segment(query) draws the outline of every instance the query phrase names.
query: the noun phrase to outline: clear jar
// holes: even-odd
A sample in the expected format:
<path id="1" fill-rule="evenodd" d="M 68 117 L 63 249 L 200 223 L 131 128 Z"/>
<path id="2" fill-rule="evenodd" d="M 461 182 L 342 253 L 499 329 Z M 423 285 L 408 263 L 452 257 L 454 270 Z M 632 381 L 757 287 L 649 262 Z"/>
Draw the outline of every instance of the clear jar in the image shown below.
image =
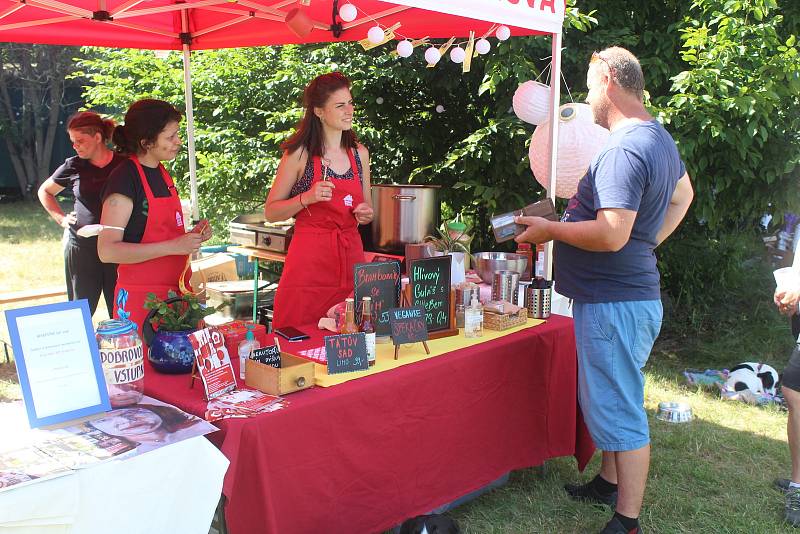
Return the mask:
<path id="1" fill-rule="evenodd" d="M 109 399 L 112 407 L 116 408 L 138 403 L 144 394 L 144 380 L 143 347 L 137 332 L 136 324 L 128 320 L 111 319 L 100 322 L 97 328 L 96 335 L 102 365 L 108 390 Z"/>
<path id="2" fill-rule="evenodd" d="M 456 316 L 456 328 L 464 328 L 465 320 L 465 305 L 460 302 L 456 304 L 455 312 Z"/>

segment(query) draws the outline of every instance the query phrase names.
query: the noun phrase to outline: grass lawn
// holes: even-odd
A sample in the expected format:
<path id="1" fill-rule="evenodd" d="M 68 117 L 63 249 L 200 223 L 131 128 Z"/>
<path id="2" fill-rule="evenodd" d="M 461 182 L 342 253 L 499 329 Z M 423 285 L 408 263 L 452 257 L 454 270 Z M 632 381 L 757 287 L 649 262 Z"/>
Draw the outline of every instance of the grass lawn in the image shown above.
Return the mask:
<path id="1" fill-rule="evenodd" d="M 686 337 L 669 327 L 660 338 L 647 368 L 646 406 L 651 419 L 652 463 L 641 523 L 647 533 L 767 533 L 794 532 L 782 524 L 782 495 L 770 487 L 773 477 L 788 475 L 789 463 L 786 441 L 786 413 L 774 408 L 761 408 L 720 400 L 717 394 L 687 388 L 680 373 L 685 367 L 707 368 L 729 367 L 743 361 L 765 361 L 781 371 L 792 347 L 787 322 L 770 310 L 769 271 L 764 271 L 757 297 L 730 289 L 731 309 L 725 313 L 733 318 L 715 331 L 708 331 L 698 337 Z M 583 475 L 577 472 L 574 459 L 564 458 L 548 462 L 543 469 L 528 469 L 512 473 L 508 484 L 450 512 L 467 534 L 568 533 L 598 532 L 612 512 L 570 501 L 561 488 L 565 482 L 592 478 L 600 462 L 597 454 Z M 63 258 L 60 246 L 60 231 L 37 203 L 0 204 L 0 292 L 63 284 Z M 684 400 L 692 406 L 696 420 L 688 424 L 674 425 L 653 418 L 659 401 Z M 0 401 L 20 398 L 13 363 L 7 365 L 0 351 Z M 8 340 L 4 319 L 0 313 L 0 338 Z M 94 321 L 107 315 L 101 304 Z"/>

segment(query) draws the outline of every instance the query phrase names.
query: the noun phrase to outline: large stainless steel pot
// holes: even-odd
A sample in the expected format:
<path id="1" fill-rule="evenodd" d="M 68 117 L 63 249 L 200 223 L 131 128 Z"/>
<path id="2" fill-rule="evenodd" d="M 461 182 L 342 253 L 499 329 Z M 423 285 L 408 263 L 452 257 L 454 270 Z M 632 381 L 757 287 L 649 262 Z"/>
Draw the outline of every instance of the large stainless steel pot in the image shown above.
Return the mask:
<path id="1" fill-rule="evenodd" d="M 426 235 L 433 235 L 439 224 L 440 209 L 439 194 L 440 185 L 422 185 L 372 184 L 372 198 L 374 213 L 374 219 L 372 225 L 372 235 L 373 245 L 375 250 L 403 255 L 405 244 L 421 243 Z"/>

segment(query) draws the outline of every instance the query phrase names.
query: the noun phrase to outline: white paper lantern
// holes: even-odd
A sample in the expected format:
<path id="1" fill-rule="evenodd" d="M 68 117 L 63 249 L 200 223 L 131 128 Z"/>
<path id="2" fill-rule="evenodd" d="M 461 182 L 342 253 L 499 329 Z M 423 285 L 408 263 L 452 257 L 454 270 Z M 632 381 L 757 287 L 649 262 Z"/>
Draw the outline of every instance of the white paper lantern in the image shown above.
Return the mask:
<path id="1" fill-rule="evenodd" d="M 479 54 L 483 55 L 489 52 L 491 48 L 491 45 L 487 39 L 481 37 L 475 44 L 475 49 Z"/>
<path id="2" fill-rule="evenodd" d="M 379 96 L 379 97 L 376 98 L 376 102 L 379 106 L 380 105 L 384 103 L 384 98 Z"/>
<path id="3" fill-rule="evenodd" d="M 436 106 L 435 109 L 436 112 L 441 114 L 442 113 L 446 110 L 445 109 L 443 105 L 440 104 Z"/>
<path id="4" fill-rule="evenodd" d="M 396 50 L 399 56 L 405 58 L 410 56 L 413 52 L 413 45 L 408 39 L 400 41 L 397 45 Z"/>
<path id="5" fill-rule="evenodd" d="M 574 116 L 574 120 L 595 124 L 593 113 L 589 104 L 581 103 L 573 103 L 562 105 L 559 111 L 567 114 L 572 113 Z M 563 111 L 568 108 L 571 111 Z"/>
<path id="6" fill-rule="evenodd" d="M 502 25 L 497 28 L 495 33 L 496 37 L 501 41 L 505 41 L 510 37 L 511 33 L 510 29 L 506 25 Z"/>
<path id="7" fill-rule="evenodd" d="M 544 123 L 549 119 L 550 103 L 550 87 L 537 81 L 528 81 L 520 84 L 515 92 L 512 101 L 514 111 L 518 118 L 528 123 L 536 125 Z"/>
<path id="8" fill-rule="evenodd" d="M 455 63 L 462 63 L 466 56 L 465 50 L 459 47 L 456 47 L 450 50 L 450 59 Z"/>
<path id="9" fill-rule="evenodd" d="M 351 22 L 356 19 L 357 15 L 357 10 L 355 6 L 349 3 L 339 6 L 339 17 L 345 22 Z"/>
<path id="10" fill-rule="evenodd" d="M 376 25 L 369 29 L 367 37 L 370 43 L 378 44 L 384 41 L 385 35 L 384 31 L 381 27 Z"/>
<path id="11" fill-rule="evenodd" d="M 559 120 L 557 176 L 555 195 L 562 198 L 571 198 L 577 190 L 578 183 L 585 174 L 592 160 L 600 151 L 606 143 L 610 134 L 608 130 L 590 121 L 585 120 L 586 110 L 580 106 L 588 108 L 591 117 L 591 109 L 586 104 L 565 104 L 559 108 Z M 550 161 L 548 148 L 550 139 L 550 121 L 538 125 L 532 137 L 529 152 L 531 168 L 536 179 L 542 186 L 548 187 L 550 179 L 549 167 Z"/>
<path id="12" fill-rule="evenodd" d="M 424 57 L 428 64 L 436 64 L 440 59 L 441 55 L 439 51 L 436 47 L 429 47 L 425 52 Z"/>

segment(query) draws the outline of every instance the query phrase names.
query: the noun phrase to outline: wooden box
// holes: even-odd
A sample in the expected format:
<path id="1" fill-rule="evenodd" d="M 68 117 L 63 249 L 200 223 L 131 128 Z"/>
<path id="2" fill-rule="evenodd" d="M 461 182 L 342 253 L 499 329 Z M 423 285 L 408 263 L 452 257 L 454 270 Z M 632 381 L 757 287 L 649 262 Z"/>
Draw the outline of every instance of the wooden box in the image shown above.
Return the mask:
<path id="1" fill-rule="evenodd" d="M 245 385 L 272 395 L 282 395 L 309 388 L 315 384 L 314 362 L 283 352 L 281 352 L 281 368 L 277 368 L 249 359 L 245 363 Z"/>

